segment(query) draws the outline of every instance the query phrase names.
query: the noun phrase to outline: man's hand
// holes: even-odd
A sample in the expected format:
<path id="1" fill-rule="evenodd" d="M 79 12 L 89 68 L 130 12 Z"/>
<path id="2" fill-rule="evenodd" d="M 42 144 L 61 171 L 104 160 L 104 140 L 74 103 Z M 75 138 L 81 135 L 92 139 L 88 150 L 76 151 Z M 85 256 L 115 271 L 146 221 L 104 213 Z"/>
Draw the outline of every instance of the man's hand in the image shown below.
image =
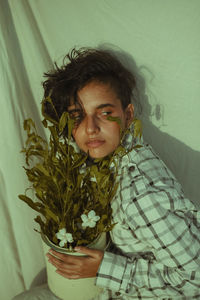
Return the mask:
<path id="1" fill-rule="evenodd" d="M 98 250 L 90 249 L 86 247 L 79 247 L 75 248 L 76 252 L 85 254 L 88 256 L 77 256 L 62 254 L 55 251 L 51 249 L 46 255 L 47 255 L 48 259 L 48 261 L 52 264 L 57 268 L 56 272 L 64 277 L 68 278 L 69 279 L 77 279 L 82 278 L 95 277 L 101 262 L 104 254 L 103 251 Z"/>

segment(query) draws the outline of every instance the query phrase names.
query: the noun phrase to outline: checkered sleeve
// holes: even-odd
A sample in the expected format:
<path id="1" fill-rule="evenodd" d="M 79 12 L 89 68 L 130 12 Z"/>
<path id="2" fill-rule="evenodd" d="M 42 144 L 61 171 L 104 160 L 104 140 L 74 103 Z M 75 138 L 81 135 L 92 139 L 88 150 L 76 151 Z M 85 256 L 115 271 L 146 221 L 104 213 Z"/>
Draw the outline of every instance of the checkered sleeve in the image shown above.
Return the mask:
<path id="1" fill-rule="evenodd" d="M 126 184 L 121 191 L 121 198 L 126 198 L 121 207 L 123 211 L 126 224 L 133 235 L 148 251 L 144 252 L 137 252 L 137 250 L 130 255 L 116 255 L 115 253 L 105 252 L 104 257 L 97 276 L 97 284 L 101 285 L 111 290 L 121 292 L 130 296 L 135 295 L 141 296 L 143 294 L 156 297 L 172 297 L 176 295 L 180 299 L 184 299 L 185 295 L 200 297 L 200 242 L 198 217 L 198 213 L 188 199 L 185 199 L 179 188 L 175 180 L 170 174 L 168 170 L 157 158 L 153 157 L 148 160 L 143 160 L 135 166 L 136 170 L 135 175 L 126 174 L 130 179 L 130 185 Z"/>

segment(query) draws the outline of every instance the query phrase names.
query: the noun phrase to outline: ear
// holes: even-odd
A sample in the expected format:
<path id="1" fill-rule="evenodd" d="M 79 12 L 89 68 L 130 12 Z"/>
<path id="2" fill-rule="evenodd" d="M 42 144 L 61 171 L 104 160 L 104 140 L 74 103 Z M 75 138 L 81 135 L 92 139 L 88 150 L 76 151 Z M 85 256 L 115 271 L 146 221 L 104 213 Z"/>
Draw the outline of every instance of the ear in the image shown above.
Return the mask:
<path id="1" fill-rule="evenodd" d="M 133 104 L 129 104 L 126 108 L 125 111 L 126 122 L 125 124 L 127 128 L 131 123 L 133 121 L 134 115 L 134 108 Z"/>

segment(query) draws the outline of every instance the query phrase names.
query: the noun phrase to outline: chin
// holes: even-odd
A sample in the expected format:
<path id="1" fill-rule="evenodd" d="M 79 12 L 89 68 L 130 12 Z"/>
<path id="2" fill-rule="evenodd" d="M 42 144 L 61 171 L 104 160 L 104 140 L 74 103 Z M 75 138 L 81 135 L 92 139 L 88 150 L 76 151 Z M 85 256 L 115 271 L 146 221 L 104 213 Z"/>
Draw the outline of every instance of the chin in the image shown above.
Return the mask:
<path id="1" fill-rule="evenodd" d="M 112 153 L 112 151 L 108 152 L 105 152 L 93 153 L 93 151 L 89 151 L 89 156 L 94 159 L 98 159 L 103 158 L 107 156 Z"/>
<path id="2" fill-rule="evenodd" d="M 89 158 L 90 157 L 93 159 L 98 159 L 103 158 L 107 155 L 93 155 L 89 154 Z"/>

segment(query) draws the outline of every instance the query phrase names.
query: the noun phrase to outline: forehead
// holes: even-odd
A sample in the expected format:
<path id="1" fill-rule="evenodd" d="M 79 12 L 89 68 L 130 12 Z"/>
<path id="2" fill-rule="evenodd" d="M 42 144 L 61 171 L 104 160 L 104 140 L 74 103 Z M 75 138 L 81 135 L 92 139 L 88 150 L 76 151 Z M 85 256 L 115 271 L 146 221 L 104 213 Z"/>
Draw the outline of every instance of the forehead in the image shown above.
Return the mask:
<path id="1" fill-rule="evenodd" d="M 104 106 L 118 107 L 120 106 L 121 108 L 121 102 L 116 93 L 110 85 L 109 83 L 104 83 L 96 81 L 92 81 L 78 91 L 77 96 L 77 103 L 71 102 L 69 109 L 74 106 L 81 106 L 85 108 L 100 108 Z"/>

